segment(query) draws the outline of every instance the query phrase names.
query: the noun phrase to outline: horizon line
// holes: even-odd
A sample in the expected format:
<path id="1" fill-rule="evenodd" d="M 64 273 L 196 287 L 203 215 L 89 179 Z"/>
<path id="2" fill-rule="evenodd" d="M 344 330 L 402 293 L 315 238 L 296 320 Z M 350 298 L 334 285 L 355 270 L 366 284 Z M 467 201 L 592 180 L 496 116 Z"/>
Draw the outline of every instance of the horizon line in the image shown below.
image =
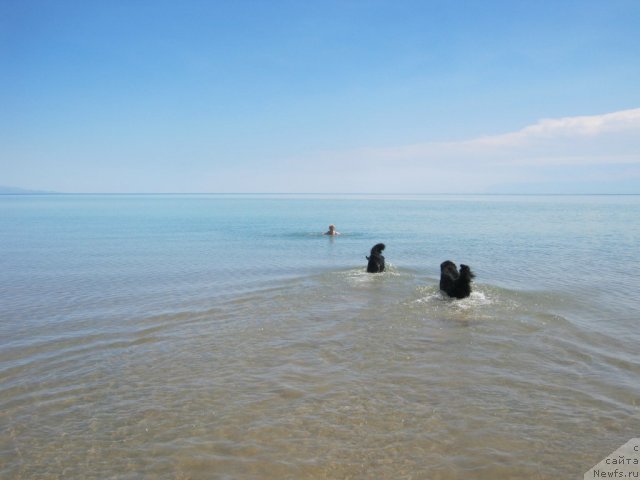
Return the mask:
<path id="1" fill-rule="evenodd" d="M 26 191 L 24 192 L 0 192 L 0 195 L 7 196 L 45 196 L 50 195 L 54 196 L 59 195 L 107 195 L 111 196 L 122 195 L 152 195 L 156 196 L 165 195 L 187 195 L 200 196 L 209 195 L 230 196 L 253 195 L 282 195 L 286 196 L 303 195 L 317 195 L 326 196 L 335 195 L 358 196 L 368 195 L 387 196 L 502 196 L 638 196 L 640 193 L 547 193 L 543 192 L 533 193 L 512 193 L 504 192 L 500 193 L 474 192 L 457 193 L 453 192 L 426 193 L 422 192 L 333 192 L 67 192 L 45 191 Z"/>

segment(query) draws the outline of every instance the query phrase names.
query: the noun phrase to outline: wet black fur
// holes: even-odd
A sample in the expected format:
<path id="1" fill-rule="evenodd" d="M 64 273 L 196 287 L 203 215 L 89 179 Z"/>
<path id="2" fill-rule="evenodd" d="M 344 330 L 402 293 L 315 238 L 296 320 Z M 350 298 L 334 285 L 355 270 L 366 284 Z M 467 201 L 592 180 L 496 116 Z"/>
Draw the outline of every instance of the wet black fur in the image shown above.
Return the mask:
<path id="1" fill-rule="evenodd" d="M 371 251 L 370 256 L 366 257 L 368 261 L 367 272 L 374 273 L 383 272 L 385 268 L 385 258 L 381 252 L 385 249 L 385 245 L 382 243 L 378 243 L 372 247 Z"/>
<path id="2" fill-rule="evenodd" d="M 471 292 L 471 283 L 475 275 L 467 265 L 461 264 L 459 273 L 455 263 L 448 260 L 441 264 L 440 289 L 445 292 L 448 296 L 460 299 L 468 297 Z"/>

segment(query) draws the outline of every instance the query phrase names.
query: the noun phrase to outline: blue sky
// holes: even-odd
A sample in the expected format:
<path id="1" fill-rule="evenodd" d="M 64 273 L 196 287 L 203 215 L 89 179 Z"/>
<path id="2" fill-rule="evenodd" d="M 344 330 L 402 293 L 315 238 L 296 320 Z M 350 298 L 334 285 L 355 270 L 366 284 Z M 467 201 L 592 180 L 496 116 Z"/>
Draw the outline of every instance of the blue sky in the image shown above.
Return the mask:
<path id="1" fill-rule="evenodd" d="M 66 1 L 0 0 L 0 185 L 68 192 L 309 192 L 458 193 L 640 193 L 640 2 L 636 0 L 472 1 L 164 1 L 160 0 Z"/>

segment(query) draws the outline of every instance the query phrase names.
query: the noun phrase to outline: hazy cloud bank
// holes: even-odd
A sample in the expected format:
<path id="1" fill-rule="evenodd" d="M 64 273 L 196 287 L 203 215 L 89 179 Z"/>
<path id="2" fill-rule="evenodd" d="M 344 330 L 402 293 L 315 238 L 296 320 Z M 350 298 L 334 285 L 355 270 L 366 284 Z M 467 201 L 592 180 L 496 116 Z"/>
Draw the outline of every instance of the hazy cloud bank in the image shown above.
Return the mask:
<path id="1" fill-rule="evenodd" d="M 311 182 L 311 177 L 315 178 L 317 184 L 329 184 L 332 190 L 350 191 L 368 186 L 367 191 L 462 192 L 481 192 L 524 185 L 535 191 L 535 185 L 555 185 L 553 191 L 568 188 L 572 194 L 581 191 L 580 182 L 584 182 L 585 191 L 593 191 L 600 177 L 607 183 L 606 189 L 615 189 L 616 180 L 624 183 L 624 193 L 640 193 L 640 108 L 597 115 L 544 119 L 517 131 L 454 142 L 434 142 L 384 148 L 367 148 L 338 152 L 324 152 L 307 159 L 298 159 L 290 163 L 292 176 L 303 184 Z M 306 172 L 301 165 L 314 166 Z"/>

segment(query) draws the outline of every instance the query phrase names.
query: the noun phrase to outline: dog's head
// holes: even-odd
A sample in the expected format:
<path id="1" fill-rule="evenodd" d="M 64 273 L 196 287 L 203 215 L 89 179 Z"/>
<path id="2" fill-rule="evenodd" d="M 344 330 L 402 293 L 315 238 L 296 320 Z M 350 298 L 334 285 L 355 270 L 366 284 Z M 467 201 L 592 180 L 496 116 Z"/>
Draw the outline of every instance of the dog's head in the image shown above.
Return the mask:
<path id="1" fill-rule="evenodd" d="M 371 250 L 371 255 L 380 255 L 383 250 L 385 249 L 385 245 L 383 243 L 379 243 L 375 245 L 374 245 Z"/>
<path id="2" fill-rule="evenodd" d="M 450 271 L 452 270 L 457 272 L 457 268 L 455 263 L 451 261 L 447 260 L 447 261 L 442 262 L 440 266 L 441 272 Z"/>
<path id="3" fill-rule="evenodd" d="M 469 266 L 462 264 L 461 263 L 460 270 L 460 276 L 466 277 L 470 280 L 474 278 L 475 274 L 471 271 Z"/>

